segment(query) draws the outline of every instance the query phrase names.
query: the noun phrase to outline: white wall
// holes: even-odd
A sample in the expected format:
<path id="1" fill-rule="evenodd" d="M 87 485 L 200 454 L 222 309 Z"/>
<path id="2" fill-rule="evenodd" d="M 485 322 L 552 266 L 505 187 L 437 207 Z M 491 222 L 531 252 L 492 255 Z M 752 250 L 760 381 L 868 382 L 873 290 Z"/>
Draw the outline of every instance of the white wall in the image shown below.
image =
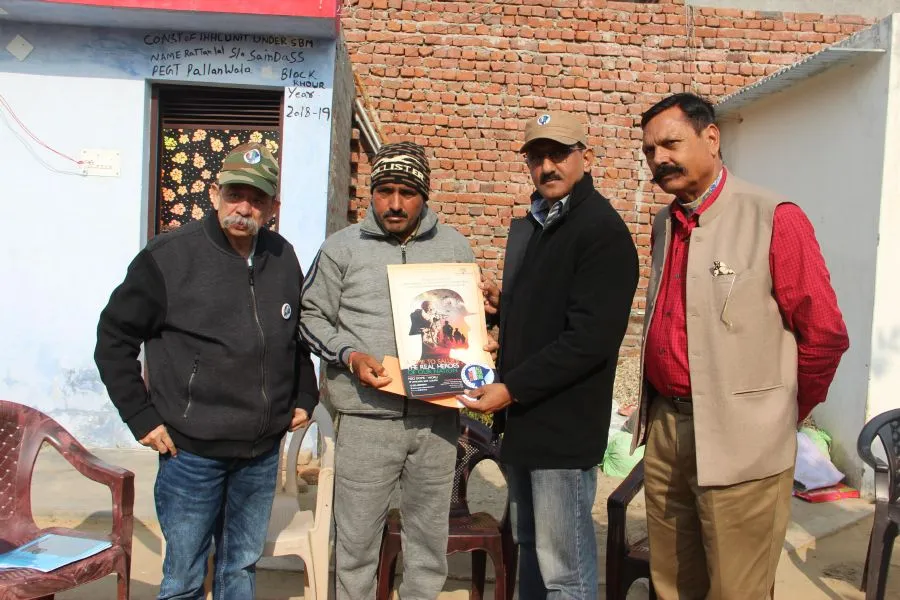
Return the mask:
<path id="1" fill-rule="evenodd" d="M 869 389 L 869 404 L 867 417 L 871 418 L 890 409 L 900 408 L 900 322 L 900 280 L 897 275 L 900 262 L 900 168 L 900 14 L 892 17 L 893 28 L 892 37 L 893 58 L 890 62 L 888 109 L 885 130 L 886 141 L 883 168 L 883 187 L 878 238 L 878 257 L 876 265 L 876 279 L 872 349 L 872 374 Z"/>
<path id="2" fill-rule="evenodd" d="M 0 239 L 0 281 L 4 282 L 0 296 L 0 397 L 39 408 L 58 420 L 86 445 L 104 447 L 136 444 L 109 401 L 93 362 L 96 322 L 113 288 L 123 279 L 127 265 L 146 242 L 149 165 L 149 88 L 153 78 L 174 82 L 282 88 L 294 116 L 285 115 L 283 132 L 280 231 L 294 246 L 306 271 L 325 235 L 331 123 L 318 109 L 331 107 L 335 52 L 334 40 L 256 39 L 256 35 L 223 44 L 183 32 L 162 42 L 153 32 L 39 25 L 0 21 L 0 47 L 21 34 L 35 49 L 21 62 L 0 48 L 0 94 L 34 135 L 57 150 L 78 159 L 82 148 L 116 149 L 122 158 L 119 177 L 100 178 L 61 174 L 77 166 L 24 138 L 23 129 L 0 107 L 0 161 L 4 193 L 0 198 L 5 227 Z M 225 54 L 180 60 L 186 49 L 224 47 Z M 283 56 L 302 48 L 302 62 L 287 65 Z M 159 68 L 181 62 L 180 74 L 158 75 Z M 225 64 L 241 68 L 239 73 L 220 74 L 215 70 Z M 188 61 L 205 74 L 185 74 Z M 236 48 L 245 58 L 229 59 Z M 283 67 L 295 72 L 284 80 Z M 293 85 L 304 85 L 302 98 Z M 253 49 L 262 57 L 249 60 Z"/>
<path id="3" fill-rule="evenodd" d="M 0 92 L 31 131 L 59 151 L 78 157 L 81 148 L 114 148 L 121 153 L 121 176 L 101 178 L 62 175 L 49 169 L 74 170 L 76 166 L 42 149 L 37 158 L 14 133 L 21 131 L 4 112 L 0 120 L 0 164 L 5 165 L 2 201 L 5 225 L 0 241 L 0 277 L 5 283 L 0 302 L 0 397 L 40 408 L 82 433 L 85 443 L 104 440 L 115 445 L 130 441 L 108 399 L 92 360 L 97 315 L 107 301 L 112 285 L 121 279 L 128 264 L 140 247 L 146 223 L 140 198 L 145 167 L 143 131 L 146 125 L 146 84 L 142 81 L 56 77 L 0 73 Z"/>
<path id="4" fill-rule="evenodd" d="M 815 409 L 814 418 L 834 437 L 834 459 L 855 485 L 861 483 L 862 469 L 856 450 L 856 438 L 865 421 L 869 379 L 889 376 L 872 357 L 873 303 L 876 287 L 876 245 L 882 189 L 889 66 L 889 56 L 860 57 L 854 64 L 835 68 L 754 103 L 739 112 L 743 122 L 725 121 L 722 129 L 724 158 L 737 175 L 783 194 L 802 207 L 814 225 L 850 335 L 851 348 L 843 358 L 826 403 Z"/>

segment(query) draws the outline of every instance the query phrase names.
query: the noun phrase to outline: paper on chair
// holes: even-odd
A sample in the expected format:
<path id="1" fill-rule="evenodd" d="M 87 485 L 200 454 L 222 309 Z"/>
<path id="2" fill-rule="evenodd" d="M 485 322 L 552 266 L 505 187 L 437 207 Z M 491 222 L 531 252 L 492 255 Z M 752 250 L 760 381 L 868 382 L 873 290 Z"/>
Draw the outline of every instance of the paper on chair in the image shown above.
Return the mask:
<path id="1" fill-rule="evenodd" d="M 111 547 L 111 541 L 53 534 L 46 534 L 12 551 L 0 555 L 0 569 L 28 568 L 44 572 L 50 572 L 66 565 L 89 557 Z"/>

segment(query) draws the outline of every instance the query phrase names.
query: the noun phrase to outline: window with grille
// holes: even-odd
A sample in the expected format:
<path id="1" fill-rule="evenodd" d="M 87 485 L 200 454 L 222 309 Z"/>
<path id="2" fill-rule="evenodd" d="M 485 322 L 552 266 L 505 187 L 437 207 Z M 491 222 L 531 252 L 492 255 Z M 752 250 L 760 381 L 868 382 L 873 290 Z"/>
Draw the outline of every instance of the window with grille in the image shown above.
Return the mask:
<path id="1" fill-rule="evenodd" d="M 149 233 L 153 235 L 174 229 L 193 220 L 201 219 L 212 210 L 209 187 L 213 183 L 224 158 L 233 147 L 252 141 L 265 144 L 278 158 L 280 154 L 283 95 L 281 90 L 274 91 L 227 88 L 172 86 L 156 86 L 152 93 L 152 121 L 156 130 L 155 143 L 152 149 L 154 180 L 151 185 L 152 203 L 155 209 Z M 266 226 L 277 230 L 277 214 Z"/>

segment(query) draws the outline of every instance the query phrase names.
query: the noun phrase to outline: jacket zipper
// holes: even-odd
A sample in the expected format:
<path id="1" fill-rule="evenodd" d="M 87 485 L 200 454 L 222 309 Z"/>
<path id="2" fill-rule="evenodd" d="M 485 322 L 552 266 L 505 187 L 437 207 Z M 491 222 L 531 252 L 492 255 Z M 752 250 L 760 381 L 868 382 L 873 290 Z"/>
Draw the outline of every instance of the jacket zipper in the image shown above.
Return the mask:
<path id="1" fill-rule="evenodd" d="M 192 371 L 188 383 L 188 401 L 182 417 L 186 419 L 192 404 L 192 390 L 193 382 L 198 371 L 199 365 L 199 357 L 195 357 L 193 364 Z"/>
<path id="2" fill-rule="evenodd" d="M 397 238 L 400 243 L 399 245 L 401 253 L 401 260 L 402 264 L 407 264 L 407 260 L 406 249 L 407 244 L 412 242 L 416 237 L 418 233 L 419 227 L 421 224 L 421 218 L 416 226 L 415 230 L 409 236 L 405 241 L 401 241 Z"/>
<path id="3" fill-rule="evenodd" d="M 266 344 L 265 335 L 259 318 L 254 278 L 254 267 L 251 255 L 248 259 L 248 265 L 249 281 L 252 309 L 258 332 L 258 336 L 261 344 L 260 366 L 261 378 L 261 390 L 264 403 L 264 414 L 259 433 L 260 437 L 264 434 L 269 418 L 271 406 L 267 393 L 267 376 L 265 363 L 266 353 Z"/>

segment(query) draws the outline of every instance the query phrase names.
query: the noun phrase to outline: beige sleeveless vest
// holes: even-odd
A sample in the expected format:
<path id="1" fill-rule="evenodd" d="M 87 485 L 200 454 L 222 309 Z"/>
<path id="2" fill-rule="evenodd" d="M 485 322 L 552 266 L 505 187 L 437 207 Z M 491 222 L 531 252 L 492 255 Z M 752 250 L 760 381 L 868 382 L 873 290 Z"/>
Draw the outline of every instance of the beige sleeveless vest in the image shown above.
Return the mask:
<path id="1" fill-rule="evenodd" d="M 719 198 L 702 214 L 690 240 L 686 286 L 686 318 L 699 484 L 705 486 L 729 485 L 774 475 L 794 466 L 796 452 L 797 394 L 797 347 L 793 333 L 786 328 L 773 295 L 769 259 L 774 211 L 785 200 L 763 189 L 757 188 L 729 174 Z M 639 420 L 635 426 L 633 448 L 646 441 L 650 400 L 643 372 L 646 335 L 653 317 L 658 290 L 670 242 L 671 218 L 669 206 L 657 213 L 653 226 L 654 239 L 641 358 L 642 367 Z"/>

